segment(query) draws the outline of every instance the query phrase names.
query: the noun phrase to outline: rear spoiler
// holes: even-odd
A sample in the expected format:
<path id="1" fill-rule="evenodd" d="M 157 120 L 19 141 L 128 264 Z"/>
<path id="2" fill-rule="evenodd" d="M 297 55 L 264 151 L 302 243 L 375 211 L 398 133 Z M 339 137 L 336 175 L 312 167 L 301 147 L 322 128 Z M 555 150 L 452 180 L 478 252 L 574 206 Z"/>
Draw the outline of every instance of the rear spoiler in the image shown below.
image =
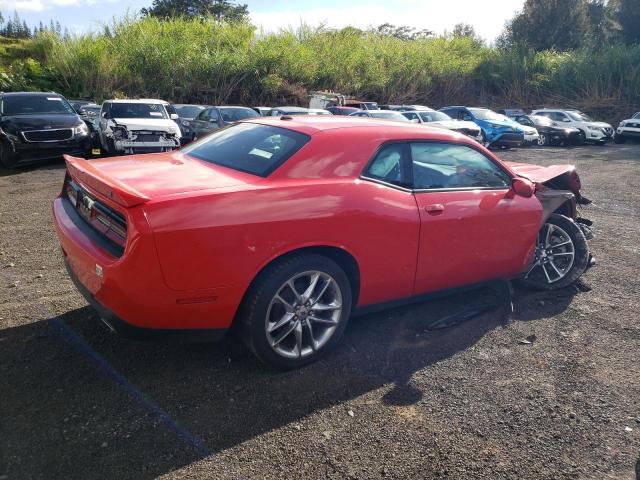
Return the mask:
<path id="1" fill-rule="evenodd" d="M 103 171 L 92 165 L 91 162 L 85 159 L 64 154 L 63 156 L 67 166 L 67 171 L 72 178 L 118 204 L 124 207 L 131 207 L 142 204 L 150 200 L 150 198 L 118 180 L 109 176 Z"/>

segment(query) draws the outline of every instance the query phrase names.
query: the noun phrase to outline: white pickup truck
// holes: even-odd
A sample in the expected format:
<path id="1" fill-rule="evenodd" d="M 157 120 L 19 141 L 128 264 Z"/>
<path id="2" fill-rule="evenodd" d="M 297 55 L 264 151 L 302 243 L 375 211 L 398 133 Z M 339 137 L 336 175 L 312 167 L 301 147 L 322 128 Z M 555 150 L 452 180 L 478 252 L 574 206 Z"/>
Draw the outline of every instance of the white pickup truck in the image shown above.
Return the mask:
<path id="1" fill-rule="evenodd" d="M 180 148 L 181 130 L 167 110 L 167 102 L 160 100 L 145 99 L 143 100 L 108 100 L 103 103 L 100 115 L 98 133 L 102 149 L 109 155 L 162 152 Z"/>

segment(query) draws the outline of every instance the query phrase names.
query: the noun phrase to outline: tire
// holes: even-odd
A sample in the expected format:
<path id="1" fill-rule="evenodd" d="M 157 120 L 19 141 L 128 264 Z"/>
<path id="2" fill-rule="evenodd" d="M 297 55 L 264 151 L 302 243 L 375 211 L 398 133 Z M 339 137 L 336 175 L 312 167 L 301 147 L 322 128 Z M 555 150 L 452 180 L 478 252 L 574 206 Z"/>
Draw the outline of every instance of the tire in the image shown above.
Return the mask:
<path id="1" fill-rule="evenodd" d="M 544 290 L 554 290 L 563 288 L 575 282 L 587 269 L 589 261 L 589 252 L 587 242 L 583 232 L 575 222 L 566 216 L 558 214 L 552 214 L 542 227 L 536 241 L 536 250 L 534 262 L 524 276 L 523 283 L 532 288 Z"/>
<path id="2" fill-rule="evenodd" d="M 318 360 L 337 345 L 348 323 L 352 305 L 352 293 L 350 283 L 345 273 L 333 260 L 318 254 L 302 254 L 287 258 L 269 267 L 257 277 L 249 289 L 238 312 L 242 338 L 247 347 L 264 363 L 281 370 L 298 368 Z M 315 277 L 314 288 L 307 294 Z M 291 285 L 296 289 L 295 295 Z"/>
<path id="3" fill-rule="evenodd" d="M 580 145 L 585 145 L 586 143 L 586 134 L 584 131 L 580 130 L 579 139 L 577 144 Z"/>
<path id="4" fill-rule="evenodd" d="M 7 147 L 4 142 L 0 141 L 0 165 L 8 169 L 14 169 L 17 165 L 17 161 L 15 160 L 15 156 Z"/>
<path id="5" fill-rule="evenodd" d="M 549 144 L 549 140 L 546 134 L 540 132 L 539 137 L 537 142 L 538 146 L 548 146 Z"/>

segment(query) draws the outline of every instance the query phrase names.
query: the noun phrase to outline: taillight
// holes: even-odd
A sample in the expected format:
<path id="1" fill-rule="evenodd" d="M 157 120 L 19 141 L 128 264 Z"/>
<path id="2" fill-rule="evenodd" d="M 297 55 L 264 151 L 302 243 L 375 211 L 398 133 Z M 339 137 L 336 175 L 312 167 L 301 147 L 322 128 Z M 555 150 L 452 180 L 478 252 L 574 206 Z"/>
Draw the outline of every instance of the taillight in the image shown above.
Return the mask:
<path id="1" fill-rule="evenodd" d="M 119 213 L 101 202 L 79 186 L 67 173 L 63 186 L 62 195 L 66 197 L 73 206 L 81 218 L 94 229 L 112 243 L 123 249 L 126 245 L 127 231 L 126 219 Z"/>

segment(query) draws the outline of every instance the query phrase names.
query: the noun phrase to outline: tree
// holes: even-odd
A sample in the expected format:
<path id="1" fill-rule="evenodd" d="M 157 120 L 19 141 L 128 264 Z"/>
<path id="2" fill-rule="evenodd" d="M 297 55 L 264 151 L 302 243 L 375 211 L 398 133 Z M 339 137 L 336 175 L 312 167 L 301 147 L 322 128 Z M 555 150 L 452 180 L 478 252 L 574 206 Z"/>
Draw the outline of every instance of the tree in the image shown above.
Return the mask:
<path id="1" fill-rule="evenodd" d="M 640 43 L 640 1 L 636 0 L 618 0 L 617 5 L 617 19 L 620 26 L 620 33 L 623 41 L 628 44 Z"/>
<path id="2" fill-rule="evenodd" d="M 246 4 L 237 4 L 233 1 L 227 0 L 153 0 L 153 5 L 149 8 L 144 8 L 140 11 L 143 15 L 163 18 L 178 17 L 182 16 L 192 18 L 203 18 L 207 16 L 212 16 L 217 20 L 224 20 L 234 22 L 247 20 L 249 12 Z"/>
<path id="3" fill-rule="evenodd" d="M 433 35 L 432 31 L 425 29 L 419 30 L 409 26 L 397 26 L 387 23 L 385 23 L 378 26 L 373 32 L 380 35 L 386 36 L 390 36 L 404 40 L 412 40 L 429 37 Z"/>
<path id="4" fill-rule="evenodd" d="M 515 16 L 507 25 L 503 34 L 498 41 L 499 46 L 518 46 L 542 50 L 553 49 L 562 51 L 582 47 L 591 32 L 588 9 L 587 0 L 526 0 L 522 11 Z"/>
<path id="5" fill-rule="evenodd" d="M 481 46 L 484 42 L 482 38 L 475 30 L 475 29 L 472 25 L 463 23 L 459 23 L 454 26 L 452 33 L 452 37 L 463 38 L 470 38 L 474 43 Z"/>

